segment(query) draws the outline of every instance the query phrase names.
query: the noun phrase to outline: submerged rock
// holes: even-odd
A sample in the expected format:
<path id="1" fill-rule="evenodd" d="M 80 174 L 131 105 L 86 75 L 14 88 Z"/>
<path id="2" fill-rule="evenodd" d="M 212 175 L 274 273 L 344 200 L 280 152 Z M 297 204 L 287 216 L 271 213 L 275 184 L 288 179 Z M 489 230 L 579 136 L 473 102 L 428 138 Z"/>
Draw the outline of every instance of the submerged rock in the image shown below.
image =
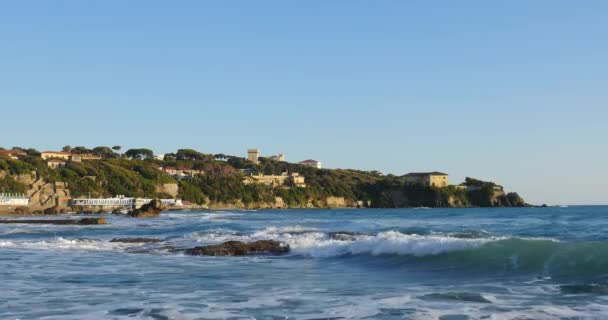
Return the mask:
<path id="1" fill-rule="evenodd" d="M 100 218 L 85 218 L 81 219 L 66 219 L 62 220 L 52 219 L 29 219 L 7 220 L 0 220 L 0 224 L 42 224 L 65 225 L 97 225 L 106 224 L 106 219 Z"/>
<path id="2" fill-rule="evenodd" d="M 110 242 L 129 243 L 155 243 L 162 242 L 162 240 L 161 239 L 151 238 L 115 238 L 111 240 L 110 241 Z"/>
<path id="3" fill-rule="evenodd" d="M 561 293 L 570 294 L 599 294 L 604 295 L 608 294 L 608 284 L 597 284 L 593 283 L 591 284 L 586 284 L 564 285 L 560 286 Z"/>
<path id="4" fill-rule="evenodd" d="M 422 298 L 430 300 L 444 300 L 465 302 L 486 303 L 491 303 L 493 302 L 487 299 L 482 295 L 478 293 L 458 292 L 449 292 L 445 293 L 437 293 L 425 295 Z"/>
<path id="5" fill-rule="evenodd" d="M 160 216 L 160 212 L 167 209 L 166 205 L 165 205 L 158 199 L 153 199 L 150 203 L 143 205 L 140 209 L 136 209 L 128 213 L 128 216 L 138 218 L 143 218 L 156 217 Z"/>
<path id="6" fill-rule="evenodd" d="M 289 252 L 289 246 L 280 242 L 272 240 L 258 240 L 258 241 L 247 243 L 239 241 L 229 241 L 218 245 L 200 246 L 185 250 L 185 254 L 191 255 L 227 256 L 239 256 L 257 254 L 272 254 L 277 255 L 284 254 Z"/>
<path id="7" fill-rule="evenodd" d="M 352 241 L 356 240 L 359 236 L 363 235 L 362 233 L 346 231 L 342 231 L 338 232 L 330 232 L 328 233 L 328 237 L 333 240 L 344 241 Z"/>

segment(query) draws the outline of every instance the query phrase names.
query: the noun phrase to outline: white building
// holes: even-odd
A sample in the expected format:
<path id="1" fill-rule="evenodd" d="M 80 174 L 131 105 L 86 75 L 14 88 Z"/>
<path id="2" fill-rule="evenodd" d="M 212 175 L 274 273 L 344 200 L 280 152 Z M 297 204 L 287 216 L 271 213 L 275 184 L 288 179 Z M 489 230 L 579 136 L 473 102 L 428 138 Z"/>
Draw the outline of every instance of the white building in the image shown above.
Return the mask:
<path id="1" fill-rule="evenodd" d="M 30 204 L 30 200 L 28 196 L 24 194 L 10 193 L 0 193 L 0 205 L 11 206 L 26 206 Z"/>
<path id="2" fill-rule="evenodd" d="M 69 202 L 70 206 L 92 206 L 111 207 L 140 208 L 142 205 L 150 203 L 153 199 L 145 198 L 136 198 L 120 196 L 117 196 L 112 198 L 95 198 L 75 199 L 71 199 Z M 182 199 L 160 199 L 162 203 L 170 207 L 183 206 Z"/>
<path id="3" fill-rule="evenodd" d="M 298 164 L 314 167 L 320 169 L 322 168 L 322 164 L 321 162 L 316 160 L 309 159 L 301 162 Z"/>

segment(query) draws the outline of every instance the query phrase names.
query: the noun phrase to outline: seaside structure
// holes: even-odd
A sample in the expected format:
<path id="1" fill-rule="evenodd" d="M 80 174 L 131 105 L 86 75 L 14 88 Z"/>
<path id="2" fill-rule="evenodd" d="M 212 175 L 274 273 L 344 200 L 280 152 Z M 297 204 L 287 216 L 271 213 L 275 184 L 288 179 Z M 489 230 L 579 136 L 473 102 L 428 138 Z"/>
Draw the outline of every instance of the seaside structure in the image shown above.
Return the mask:
<path id="1" fill-rule="evenodd" d="M 127 197 L 121 195 L 111 198 L 78 198 L 70 199 L 69 204 L 71 206 L 95 207 L 110 208 L 140 208 L 142 205 L 150 203 L 153 199 L 145 198 L 139 198 Z M 176 207 L 182 206 L 183 204 L 181 199 L 160 199 L 161 202 L 167 206 Z"/>
<path id="2" fill-rule="evenodd" d="M 289 184 L 298 187 L 306 187 L 305 178 L 298 173 L 290 173 L 285 172 L 280 175 L 267 175 L 261 174 L 255 175 L 251 175 L 244 178 L 243 183 L 246 184 L 259 183 L 274 187 L 285 186 L 283 185 Z"/>
<path id="3" fill-rule="evenodd" d="M 248 152 L 248 156 L 247 159 L 255 164 L 259 164 L 260 149 L 248 149 L 247 152 Z"/>
<path id="4" fill-rule="evenodd" d="M 20 150 L 16 149 L 13 149 L 9 150 L 0 150 L 0 158 L 7 158 L 17 160 L 19 155 L 26 155 L 26 153 Z"/>
<path id="5" fill-rule="evenodd" d="M 16 193 L 0 193 L 0 205 L 5 206 L 28 206 L 30 203 L 30 199 L 26 194 Z"/>
<path id="6" fill-rule="evenodd" d="M 322 163 L 319 161 L 311 159 L 307 159 L 309 160 L 306 160 L 299 162 L 299 164 L 309 166 L 314 167 L 318 169 L 321 169 L 322 167 Z"/>
<path id="7" fill-rule="evenodd" d="M 435 171 L 433 172 L 415 172 L 409 173 L 403 176 L 406 184 L 411 184 L 409 185 L 418 184 L 425 186 L 445 187 L 449 185 L 448 174 L 440 172 Z"/>

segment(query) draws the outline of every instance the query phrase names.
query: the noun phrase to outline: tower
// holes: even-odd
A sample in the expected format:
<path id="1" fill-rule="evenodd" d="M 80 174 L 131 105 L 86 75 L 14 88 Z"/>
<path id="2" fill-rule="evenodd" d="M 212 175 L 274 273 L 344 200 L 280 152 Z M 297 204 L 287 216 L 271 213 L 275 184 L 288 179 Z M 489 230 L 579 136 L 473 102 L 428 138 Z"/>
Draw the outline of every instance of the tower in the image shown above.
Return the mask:
<path id="1" fill-rule="evenodd" d="M 259 149 L 248 149 L 248 155 L 247 159 L 255 164 L 258 164 L 259 162 L 258 157 L 259 159 L 260 151 Z"/>

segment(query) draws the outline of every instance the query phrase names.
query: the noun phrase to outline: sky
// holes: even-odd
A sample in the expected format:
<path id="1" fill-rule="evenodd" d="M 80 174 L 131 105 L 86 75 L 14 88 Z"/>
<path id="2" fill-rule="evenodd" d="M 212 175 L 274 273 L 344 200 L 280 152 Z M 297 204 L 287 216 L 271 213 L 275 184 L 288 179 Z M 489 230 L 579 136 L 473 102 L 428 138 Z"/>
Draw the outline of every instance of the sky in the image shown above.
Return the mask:
<path id="1" fill-rule="evenodd" d="M 246 148 L 259 147 L 264 155 L 284 153 L 288 161 L 319 160 L 328 168 L 353 168 L 401 175 L 413 171 L 442 171 L 450 174 L 451 183 L 461 183 L 466 176 L 495 181 L 534 204 L 608 204 L 608 1 L 517 0 L 507 1 L 339 1 L 118 1 L 45 1 L 9 0 L 0 2 L 0 147 L 24 146 L 53 151 L 65 145 L 147 147 L 158 153 L 174 152 L 177 148 L 193 148 L 203 152 L 246 156 Z"/>

